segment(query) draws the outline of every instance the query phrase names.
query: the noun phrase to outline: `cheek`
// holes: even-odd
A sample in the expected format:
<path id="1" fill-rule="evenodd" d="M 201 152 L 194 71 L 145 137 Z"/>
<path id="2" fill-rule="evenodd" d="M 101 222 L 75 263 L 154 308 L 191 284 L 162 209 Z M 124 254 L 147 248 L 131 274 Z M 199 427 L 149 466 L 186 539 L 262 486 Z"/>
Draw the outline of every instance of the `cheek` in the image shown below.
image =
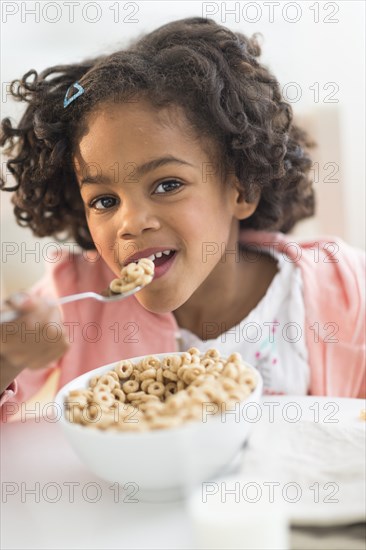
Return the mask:
<path id="1" fill-rule="evenodd" d="M 178 207 L 175 217 L 175 225 L 180 227 L 185 231 L 189 230 L 190 232 L 195 233 L 199 236 L 210 226 L 212 225 L 212 221 L 217 218 L 218 205 L 215 203 L 217 202 L 210 197 L 203 195 L 195 198 L 184 205 L 184 208 Z"/>
<path id="2" fill-rule="evenodd" d="M 99 252 L 105 259 L 114 254 L 112 250 L 111 252 L 111 247 L 114 242 L 114 236 L 113 231 L 109 228 L 108 224 L 94 220 L 90 218 L 88 221 L 88 226 L 93 240 Z"/>
<path id="3" fill-rule="evenodd" d="M 188 235 L 193 243 L 196 242 L 201 249 L 203 242 L 210 242 L 219 244 L 227 240 L 230 229 L 232 218 L 230 211 L 225 209 L 219 197 L 206 195 L 195 199 L 189 207 L 185 209 L 184 214 L 179 216 L 179 226 L 183 235 Z"/>

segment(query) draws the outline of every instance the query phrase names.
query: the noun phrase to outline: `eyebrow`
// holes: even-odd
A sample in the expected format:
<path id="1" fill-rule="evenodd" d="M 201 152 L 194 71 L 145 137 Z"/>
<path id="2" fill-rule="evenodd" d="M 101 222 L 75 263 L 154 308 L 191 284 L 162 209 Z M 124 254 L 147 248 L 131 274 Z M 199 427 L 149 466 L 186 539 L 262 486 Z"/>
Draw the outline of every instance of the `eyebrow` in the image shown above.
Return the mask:
<path id="1" fill-rule="evenodd" d="M 171 164 L 176 164 L 189 166 L 193 166 L 193 165 L 181 159 L 179 159 L 173 156 L 169 155 L 170 156 L 161 157 L 151 160 L 139 166 L 129 175 L 138 178 L 153 170 L 166 165 Z M 81 183 L 80 188 L 86 185 L 102 183 L 108 184 L 114 182 L 113 177 L 110 177 L 101 175 L 94 178 L 91 176 L 86 176 L 81 179 Z"/>

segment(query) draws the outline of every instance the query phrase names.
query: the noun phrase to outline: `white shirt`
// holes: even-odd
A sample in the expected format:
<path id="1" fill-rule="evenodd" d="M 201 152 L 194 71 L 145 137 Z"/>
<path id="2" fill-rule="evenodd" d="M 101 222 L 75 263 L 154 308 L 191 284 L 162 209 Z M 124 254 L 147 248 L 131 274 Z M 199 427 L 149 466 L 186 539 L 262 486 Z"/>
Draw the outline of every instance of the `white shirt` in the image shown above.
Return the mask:
<path id="1" fill-rule="evenodd" d="M 177 337 L 180 351 L 185 351 L 191 347 L 197 347 L 202 353 L 211 348 L 217 348 L 224 357 L 234 352 L 239 352 L 245 361 L 258 369 L 264 380 L 264 392 L 268 394 L 289 394 L 306 395 L 309 389 L 310 381 L 310 374 L 304 329 L 305 319 L 301 271 L 288 257 L 272 249 L 261 248 L 262 250 L 274 256 L 277 261 L 278 270 L 264 296 L 254 309 L 238 325 L 221 334 L 218 338 L 202 340 L 187 329 L 180 328 Z"/>

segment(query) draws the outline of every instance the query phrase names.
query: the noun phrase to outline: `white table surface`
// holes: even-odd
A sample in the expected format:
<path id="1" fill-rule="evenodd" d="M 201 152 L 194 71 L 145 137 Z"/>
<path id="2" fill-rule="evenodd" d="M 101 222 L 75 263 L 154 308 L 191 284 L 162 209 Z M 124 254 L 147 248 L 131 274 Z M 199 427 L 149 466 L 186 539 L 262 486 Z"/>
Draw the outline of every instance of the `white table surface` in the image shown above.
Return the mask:
<path id="1" fill-rule="evenodd" d="M 35 421 L 30 419 L 25 422 L 4 423 L 1 428 L 1 477 L 2 491 L 1 514 L 1 549 L 8 549 L 165 549 L 192 549 L 196 547 L 194 533 L 185 502 L 153 503 L 138 502 L 138 492 L 131 498 L 122 491 L 118 494 L 111 484 L 97 478 L 84 467 L 69 445 L 58 424 L 43 420 Z M 259 430 L 269 422 L 270 405 L 264 406 L 265 403 L 279 403 L 273 409 L 276 415 L 291 415 L 296 411 L 287 404 L 295 402 L 301 407 L 301 420 L 314 421 L 314 415 L 319 414 L 318 422 L 323 422 L 329 414 L 341 424 L 360 425 L 359 412 L 365 405 L 364 400 L 316 397 L 263 396 L 262 416 L 255 426 L 255 430 Z"/>

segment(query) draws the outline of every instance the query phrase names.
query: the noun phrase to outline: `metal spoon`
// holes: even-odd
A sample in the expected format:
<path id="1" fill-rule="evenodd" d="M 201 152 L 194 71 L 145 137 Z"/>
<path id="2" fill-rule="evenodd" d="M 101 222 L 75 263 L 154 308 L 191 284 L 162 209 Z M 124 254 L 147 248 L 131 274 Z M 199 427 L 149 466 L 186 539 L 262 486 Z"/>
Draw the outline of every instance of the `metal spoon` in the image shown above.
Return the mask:
<path id="1" fill-rule="evenodd" d="M 87 299 L 94 299 L 98 301 L 106 303 L 118 301 L 126 298 L 134 294 L 146 286 L 146 285 L 142 286 L 138 286 L 131 290 L 125 293 L 120 293 L 116 294 L 111 292 L 109 288 L 103 291 L 100 294 L 95 292 L 85 292 L 61 297 L 55 300 L 48 300 L 49 305 L 61 305 L 80 300 Z M 0 324 L 14 321 L 22 315 L 18 310 L 10 310 L 0 311 Z"/>

